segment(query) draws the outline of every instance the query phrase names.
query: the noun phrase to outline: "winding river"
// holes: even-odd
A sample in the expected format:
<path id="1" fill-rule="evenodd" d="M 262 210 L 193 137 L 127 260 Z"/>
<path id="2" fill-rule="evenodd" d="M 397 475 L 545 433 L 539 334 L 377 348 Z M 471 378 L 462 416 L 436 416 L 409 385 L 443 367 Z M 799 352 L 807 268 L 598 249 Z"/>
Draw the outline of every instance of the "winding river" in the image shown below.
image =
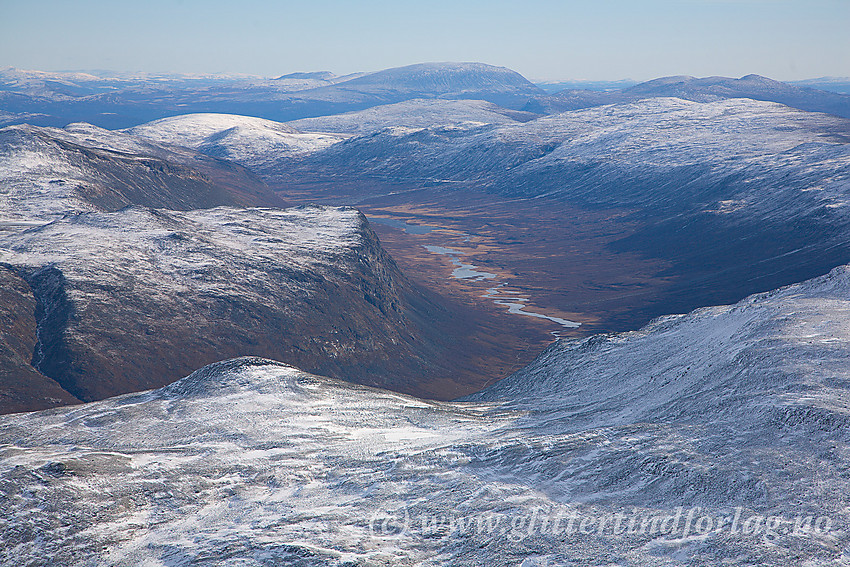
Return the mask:
<path id="1" fill-rule="evenodd" d="M 530 299 L 515 291 L 501 290 L 508 284 L 504 282 L 496 282 L 497 274 L 482 271 L 472 264 L 464 263 L 460 258 L 466 254 L 460 251 L 447 247 L 431 245 L 422 245 L 429 253 L 448 256 L 455 267 L 452 272 L 452 277 L 459 280 L 480 281 L 493 280 L 494 285 L 488 289 L 481 297 L 492 300 L 495 304 L 506 307 L 509 313 L 533 317 L 548 320 L 558 324 L 567 329 L 573 329 L 579 327 L 580 323 L 527 310 L 525 305 Z M 375 217 L 369 217 L 370 221 L 400 229 L 410 234 L 419 235 L 428 234 L 441 227 L 434 226 L 410 224 L 400 220 Z M 560 336 L 558 331 L 553 331 L 553 335 Z"/>

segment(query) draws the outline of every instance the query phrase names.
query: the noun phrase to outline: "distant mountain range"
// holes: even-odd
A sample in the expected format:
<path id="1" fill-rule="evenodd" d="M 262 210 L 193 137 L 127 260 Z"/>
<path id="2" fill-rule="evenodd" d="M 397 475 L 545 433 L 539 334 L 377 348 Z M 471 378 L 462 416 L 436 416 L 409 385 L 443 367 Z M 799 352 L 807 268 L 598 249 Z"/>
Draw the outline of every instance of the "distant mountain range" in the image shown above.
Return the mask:
<path id="1" fill-rule="evenodd" d="M 553 93 L 557 85 L 545 85 L 546 91 L 510 69 L 477 63 L 424 63 L 369 73 L 359 73 L 340 77 L 324 72 L 287 74 L 274 79 L 245 76 L 145 76 L 115 77 L 78 73 L 49 73 L 8 69 L 0 71 L 0 125 L 26 123 L 37 125 L 64 126 L 72 122 L 86 122 L 111 129 L 129 127 L 153 120 L 190 113 L 217 113 L 253 116 L 281 122 L 336 114 L 418 99 L 482 100 L 513 110 L 523 110 L 538 114 L 558 112 L 650 97 L 676 96 L 697 102 L 739 97 L 776 102 L 804 110 L 830 113 L 850 118 L 850 95 L 811 88 L 825 84 L 826 79 L 796 84 L 782 83 L 755 75 L 734 79 L 722 77 L 669 77 L 638 84 L 626 81 L 600 84 L 576 82 L 560 84 L 570 88 Z M 842 85 L 841 80 L 833 80 L 830 85 Z"/>
<path id="2" fill-rule="evenodd" d="M 506 68 L 474 63 L 428 63 L 339 78 L 310 74 L 285 75 L 276 79 L 216 78 L 163 78 L 102 81 L 87 76 L 63 75 L 57 82 L 39 73 L 22 73 L 13 69 L 0 72 L 0 124 L 27 123 L 41 125 L 64 126 L 70 122 L 82 121 L 109 128 L 129 127 L 148 121 L 180 114 L 202 112 L 240 114 L 282 121 L 333 114 L 419 98 L 479 99 L 516 109 L 526 104 L 531 97 L 546 94 L 519 74 Z"/>
<path id="3" fill-rule="evenodd" d="M 829 113 L 850 119 L 850 95 L 780 82 L 757 75 L 748 75 L 738 79 L 719 77 L 698 78 L 687 76 L 664 77 L 618 90 L 602 91 L 592 91 L 581 89 L 571 89 L 532 100 L 524 109 L 536 112 L 550 113 L 616 103 L 631 102 L 652 97 L 675 97 L 698 102 L 706 102 L 731 98 L 745 98 L 779 103 L 806 111 Z"/>

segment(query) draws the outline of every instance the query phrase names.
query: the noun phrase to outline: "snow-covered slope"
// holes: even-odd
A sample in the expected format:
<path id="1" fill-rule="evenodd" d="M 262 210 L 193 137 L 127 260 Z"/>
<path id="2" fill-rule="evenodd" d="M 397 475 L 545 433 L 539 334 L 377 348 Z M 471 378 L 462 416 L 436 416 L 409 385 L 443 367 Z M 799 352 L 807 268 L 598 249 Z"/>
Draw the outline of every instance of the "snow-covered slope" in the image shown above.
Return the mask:
<path id="1" fill-rule="evenodd" d="M 661 320 L 638 332 L 558 343 L 527 369 L 470 400 L 448 403 L 428 402 L 333 381 L 259 359 L 242 359 L 211 365 L 166 388 L 71 408 L 0 418 L 0 495 L 4 566 L 47 557 L 58 563 L 156 564 L 427 565 L 840 565 L 848 561 L 848 427 L 850 423 L 850 333 L 850 269 L 842 267 L 827 276 L 738 303 Z"/>
<path id="2" fill-rule="evenodd" d="M 675 97 L 700 102 L 708 102 L 733 98 L 742 98 L 780 103 L 795 108 L 807 111 L 828 113 L 850 119 L 850 95 L 826 91 L 777 81 L 754 74 L 735 79 L 726 77 L 710 77 L 698 78 L 687 76 L 663 77 L 615 91 L 605 92 L 594 92 L 586 90 L 572 89 L 546 97 L 541 97 L 529 103 L 529 107 L 541 111 L 555 112 L 616 103 L 631 102 L 650 97 Z"/>
<path id="3" fill-rule="evenodd" d="M 67 213 L 102 210 L 116 210 L 131 204 L 178 209 L 186 209 L 222 205 L 264 205 L 282 203 L 261 182 L 237 165 L 210 158 L 187 149 L 161 147 L 146 140 L 122 133 L 106 130 L 87 124 L 71 124 L 64 128 L 45 128 L 25 125 L 0 128 L 0 222 L 14 220 L 48 220 Z"/>
<path id="4" fill-rule="evenodd" d="M 458 98 L 477 99 L 475 95 L 484 94 L 491 96 L 527 96 L 544 92 L 515 71 L 507 68 L 478 63 L 435 62 L 418 64 L 384 70 L 339 83 L 339 88 L 384 95 L 405 94 L 424 95 L 440 98 Z"/>
<path id="5" fill-rule="evenodd" d="M 189 147 L 209 156 L 227 159 L 256 170 L 261 170 L 281 158 L 296 157 L 323 149 L 342 140 L 345 136 L 321 133 L 302 133 L 288 125 L 253 117 L 222 114 L 188 114 L 159 120 L 131 128 L 127 133 L 158 143 Z"/>
<path id="6" fill-rule="evenodd" d="M 296 364 L 310 370 L 370 384 L 436 395 L 448 363 L 440 323 L 451 315 L 411 285 L 380 246 L 364 217 L 352 208 L 245 209 L 220 208 L 183 212 L 134 207 L 111 213 L 70 214 L 49 224 L 0 236 L 0 262 L 28 282 L 37 303 L 33 366 L 81 399 L 88 401 L 167 384 L 210 362 L 241 355 L 259 355 Z"/>
<path id="7" fill-rule="evenodd" d="M 422 128 L 436 126 L 450 126 L 464 128 L 472 128 L 486 124 L 508 124 L 528 121 L 538 116 L 533 114 L 509 110 L 485 101 L 464 100 L 415 99 L 403 102 L 375 107 L 360 111 L 313 118 L 307 118 L 288 123 L 300 131 L 328 132 L 355 134 L 365 134 L 391 127 Z"/>
<path id="8" fill-rule="evenodd" d="M 718 176 L 757 175 L 754 169 L 781 170 L 783 176 L 808 170 L 815 185 L 846 167 L 845 155 L 850 134 L 850 121 L 826 115 L 795 110 L 778 104 L 739 99 L 700 103 L 673 98 L 656 98 L 636 102 L 567 112 L 523 123 L 510 123 L 491 128 L 443 135 L 442 128 L 393 129 L 358 137 L 315 154 L 314 159 L 305 161 L 303 169 L 345 171 L 389 178 L 395 175 L 466 182 L 533 196 L 558 191 L 569 197 L 581 196 L 597 202 L 639 202 L 652 196 L 631 187 L 612 195 L 609 188 L 591 194 L 588 180 L 568 177 L 577 168 L 605 167 L 604 173 L 596 184 L 604 186 L 607 176 L 627 177 L 660 176 L 678 169 L 697 166 Z"/>

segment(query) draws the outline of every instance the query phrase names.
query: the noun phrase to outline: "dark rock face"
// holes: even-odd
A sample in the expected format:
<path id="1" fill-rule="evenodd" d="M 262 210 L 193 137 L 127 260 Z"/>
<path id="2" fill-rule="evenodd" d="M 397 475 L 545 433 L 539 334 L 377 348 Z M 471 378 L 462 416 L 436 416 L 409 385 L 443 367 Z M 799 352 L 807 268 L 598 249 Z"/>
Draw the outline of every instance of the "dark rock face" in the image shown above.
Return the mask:
<path id="1" fill-rule="evenodd" d="M 78 403 L 77 399 L 61 388 L 57 383 L 36 370 L 31 364 L 33 357 L 38 355 L 36 348 L 38 340 L 36 321 L 37 302 L 30 287 L 24 279 L 5 267 L 0 267 L 0 341 L 0 407 L 4 413 L 31 411 L 59 405 Z"/>
<path id="2" fill-rule="evenodd" d="M 186 212 L 130 208 L 114 213 L 83 213 L 1 239 L 2 260 L 23 276 L 32 292 L 29 310 L 38 319 L 38 344 L 31 347 L 34 366 L 79 399 L 88 401 L 165 385 L 207 363 L 242 355 L 265 356 L 331 376 L 430 396 L 429 378 L 440 378 L 451 371 L 450 340 L 442 335 L 449 315 L 443 307 L 404 279 L 359 212 L 348 208 L 254 209 L 223 208 Z"/>

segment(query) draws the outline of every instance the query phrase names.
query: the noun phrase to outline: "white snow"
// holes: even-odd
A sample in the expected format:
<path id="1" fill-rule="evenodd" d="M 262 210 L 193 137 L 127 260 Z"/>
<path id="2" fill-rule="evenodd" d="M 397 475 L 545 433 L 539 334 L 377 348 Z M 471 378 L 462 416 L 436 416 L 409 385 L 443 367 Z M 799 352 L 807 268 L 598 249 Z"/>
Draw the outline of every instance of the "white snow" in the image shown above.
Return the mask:
<path id="1" fill-rule="evenodd" d="M 260 167 L 283 157 L 290 157 L 313 153 L 338 142 L 348 137 L 340 134 L 304 133 L 284 124 L 256 117 L 211 113 L 182 115 L 158 120 L 127 129 L 127 133 L 158 143 L 189 147 L 211 156 L 228 159 L 249 167 Z"/>
<path id="2" fill-rule="evenodd" d="M 287 124 L 301 131 L 332 132 L 362 135 L 391 127 L 422 128 L 438 126 L 447 126 L 471 129 L 490 124 L 509 124 L 518 122 L 510 115 L 519 115 L 523 113 L 512 112 L 485 101 L 463 100 L 413 99 L 403 102 L 373 107 L 368 109 L 341 114 L 296 120 Z"/>
<path id="3" fill-rule="evenodd" d="M 846 539 L 850 488 L 846 472 L 850 417 L 850 267 L 840 267 L 827 276 L 725 306 L 660 319 L 641 331 L 558 343 L 526 369 L 478 395 L 454 403 L 428 402 L 306 374 L 285 365 L 259 359 L 239 359 L 209 366 L 168 387 L 77 407 L 0 417 L 0 532 L 4 539 L 0 563 L 10 565 L 49 555 L 58 563 L 104 560 L 113 565 L 134 565 L 143 560 L 178 565 L 214 563 L 340 565 L 347 559 L 370 565 L 519 564 L 525 561 L 589 564 L 612 555 L 627 565 L 723 564 L 726 558 L 754 564 L 797 565 L 805 558 L 840 564 Z M 822 534 L 748 533 L 730 528 L 733 515 L 776 517 L 790 527 L 797 517 L 829 518 L 834 528 Z M 673 517 L 678 510 L 698 521 L 661 534 L 639 526 L 656 517 Z M 615 512 L 638 528 L 612 533 Z M 44 526 L 41 539 L 15 530 L 26 525 Z M 707 535 L 694 527 L 728 517 Z"/>

